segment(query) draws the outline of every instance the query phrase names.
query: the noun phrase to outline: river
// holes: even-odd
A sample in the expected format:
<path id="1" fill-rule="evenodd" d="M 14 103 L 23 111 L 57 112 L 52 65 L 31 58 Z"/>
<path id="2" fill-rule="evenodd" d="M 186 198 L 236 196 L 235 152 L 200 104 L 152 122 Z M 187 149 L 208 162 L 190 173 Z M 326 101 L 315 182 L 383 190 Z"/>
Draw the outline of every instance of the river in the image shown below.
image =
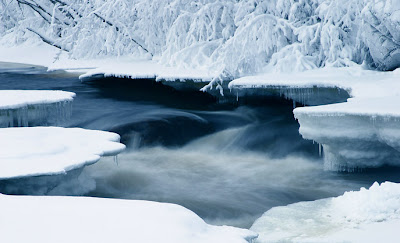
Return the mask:
<path id="1" fill-rule="evenodd" d="M 129 80 L 111 78 L 94 80 L 83 84 L 75 74 L 59 72 L 48 73 L 45 69 L 29 67 L 12 67 L 0 64 L 0 89 L 43 89 L 62 90 L 75 92 L 77 96 L 73 103 L 72 118 L 63 126 L 105 130 L 120 133 L 123 143 L 127 145 L 127 150 L 118 157 L 118 164 L 111 158 L 106 158 L 84 169 L 85 179 L 79 183 L 96 183 L 96 189 L 84 192 L 84 196 L 148 200 L 176 203 L 185 206 L 210 223 L 248 227 L 263 213 L 272 207 L 308 200 L 312 200 L 339 195 L 348 190 L 358 190 L 361 186 L 368 187 L 375 181 L 396 180 L 399 169 L 387 168 L 365 171 L 358 173 L 338 173 L 323 170 L 323 160 L 319 155 L 318 145 L 302 139 L 298 132 L 298 124 L 292 115 L 293 102 L 280 98 L 247 98 L 237 101 L 220 102 L 215 98 L 203 92 L 180 92 L 150 80 Z M 74 195 L 76 192 L 65 190 L 62 195 Z"/>

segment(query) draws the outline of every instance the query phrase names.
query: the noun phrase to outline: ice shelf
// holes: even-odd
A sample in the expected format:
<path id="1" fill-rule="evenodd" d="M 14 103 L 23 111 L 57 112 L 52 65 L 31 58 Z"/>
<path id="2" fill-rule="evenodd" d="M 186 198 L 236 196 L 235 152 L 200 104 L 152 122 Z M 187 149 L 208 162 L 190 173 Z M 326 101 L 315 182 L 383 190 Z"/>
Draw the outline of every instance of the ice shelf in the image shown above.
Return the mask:
<path id="1" fill-rule="evenodd" d="M 349 99 L 350 102 L 320 106 L 295 108 L 294 112 L 295 118 L 299 121 L 300 125 L 299 131 L 303 138 L 316 141 L 323 146 L 323 151 L 325 164 L 325 168 L 329 170 L 350 171 L 371 167 L 377 167 L 385 165 L 400 166 L 400 97 L 395 96 L 391 97 L 364 99 Z"/>
<path id="2" fill-rule="evenodd" d="M 98 161 L 101 156 L 111 156 L 116 155 L 125 149 L 125 145 L 119 143 L 120 137 L 118 134 L 108 132 L 93 130 L 89 130 L 78 128 L 42 127 L 26 127 L 22 128 L 4 128 L 0 129 L 0 180 L 33 176 L 66 174 L 68 171 L 80 168 L 86 165 L 92 164 Z"/>
<path id="3" fill-rule="evenodd" d="M 45 125 L 58 125 L 68 119 L 71 114 L 72 103 L 75 93 L 63 91 L 37 90 L 0 90 L 0 127 L 13 127 Z"/>

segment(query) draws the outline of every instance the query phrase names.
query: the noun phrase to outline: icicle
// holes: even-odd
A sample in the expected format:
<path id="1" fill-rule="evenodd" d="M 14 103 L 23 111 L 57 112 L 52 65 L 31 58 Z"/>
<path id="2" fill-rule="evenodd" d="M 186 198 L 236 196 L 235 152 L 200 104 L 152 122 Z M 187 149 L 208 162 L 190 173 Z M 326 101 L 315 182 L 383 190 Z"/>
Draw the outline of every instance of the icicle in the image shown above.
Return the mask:
<path id="1" fill-rule="evenodd" d="M 45 104 L 29 105 L 24 107 L 12 109 L 8 109 L 0 110 L 0 127 L 25 127 L 29 126 L 52 125 L 60 125 L 66 121 L 71 117 L 72 111 L 72 102 L 68 101 L 63 101 L 50 104 Z"/>
<path id="2" fill-rule="evenodd" d="M 319 144 L 319 156 L 322 157 L 322 144 L 319 143 L 318 146 Z"/>
<path id="3" fill-rule="evenodd" d="M 118 159 L 118 155 L 114 155 L 116 156 L 113 156 L 114 164 L 115 162 L 117 166 L 119 166 Z"/>

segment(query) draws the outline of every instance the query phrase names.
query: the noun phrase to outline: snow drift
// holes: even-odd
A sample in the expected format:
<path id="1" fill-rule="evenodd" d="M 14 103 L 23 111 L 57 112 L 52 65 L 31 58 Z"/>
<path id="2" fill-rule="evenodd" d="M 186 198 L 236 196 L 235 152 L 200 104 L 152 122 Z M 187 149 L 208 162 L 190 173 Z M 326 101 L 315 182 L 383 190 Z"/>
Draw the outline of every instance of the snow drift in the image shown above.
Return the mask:
<path id="1" fill-rule="evenodd" d="M 385 182 L 380 185 L 377 183 L 373 184 L 369 189 L 362 188 L 358 191 L 347 192 L 342 196 L 309 202 L 302 202 L 280 207 L 275 207 L 268 211 L 254 223 L 250 229 L 260 234 L 256 242 L 278 242 L 282 241 L 287 242 L 396 242 L 400 223 L 400 185 L 395 183 Z"/>
<path id="2" fill-rule="evenodd" d="M 1 213 L 0 224 L 2 231 L 2 240 L 6 242 L 105 242 L 163 242 L 184 243 L 189 242 L 198 243 L 202 242 L 213 243 L 221 242 L 242 243 L 251 242 L 258 235 L 248 230 L 225 226 L 213 226 L 207 224 L 195 214 L 186 208 L 172 204 L 143 201 L 90 198 L 78 197 L 43 197 L 21 196 L 9 196 L 0 194 Z"/>

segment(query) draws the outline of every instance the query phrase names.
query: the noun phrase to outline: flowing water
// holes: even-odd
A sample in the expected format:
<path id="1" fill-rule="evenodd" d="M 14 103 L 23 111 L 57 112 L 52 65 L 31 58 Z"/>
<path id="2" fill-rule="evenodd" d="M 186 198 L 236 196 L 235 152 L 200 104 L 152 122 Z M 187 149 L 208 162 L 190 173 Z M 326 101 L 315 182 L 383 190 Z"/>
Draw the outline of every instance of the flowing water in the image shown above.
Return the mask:
<path id="1" fill-rule="evenodd" d="M 0 66 L 0 89 L 55 89 L 75 92 L 77 96 L 73 103 L 72 119 L 64 126 L 114 131 L 120 134 L 123 142 L 128 146 L 127 150 L 118 156 L 118 164 L 111 158 L 104 158 L 96 164 L 86 167 L 78 183 L 82 184 L 82 188 L 91 188 L 81 194 L 89 196 L 149 200 L 176 203 L 184 206 L 195 212 L 209 223 L 248 227 L 264 212 L 272 207 L 301 201 L 318 199 L 342 194 L 345 190 L 356 190 L 363 186 L 368 187 L 375 181 L 398 181 L 399 170 L 391 168 L 367 171 L 360 173 L 340 173 L 324 171 L 317 144 L 302 139 L 298 132 L 298 124 L 292 116 L 293 102 L 278 98 L 246 98 L 238 102 L 234 101 L 221 103 L 207 94 L 199 92 L 179 92 L 150 80 L 102 79 L 83 84 L 75 75 L 64 73 L 47 73 L 42 68 Z M 70 186 L 58 191 L 62 195 L 73 195 L 78 193 Z M 96 187 L 84 187 L 85 183 L 95 183 Z"/>

